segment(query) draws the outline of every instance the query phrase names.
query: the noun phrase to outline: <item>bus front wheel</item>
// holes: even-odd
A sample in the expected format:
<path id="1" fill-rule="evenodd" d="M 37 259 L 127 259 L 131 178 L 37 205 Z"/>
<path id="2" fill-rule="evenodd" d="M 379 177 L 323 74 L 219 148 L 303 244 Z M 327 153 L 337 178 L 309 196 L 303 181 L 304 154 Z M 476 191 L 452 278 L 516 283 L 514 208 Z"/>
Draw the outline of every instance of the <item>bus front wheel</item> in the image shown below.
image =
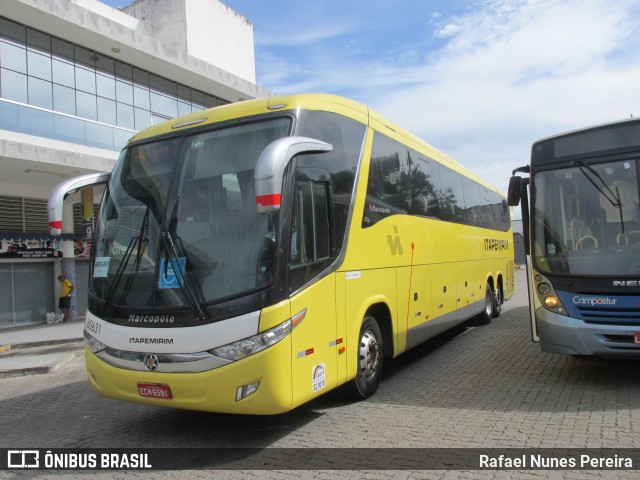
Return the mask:
<path id="1" fill-rule="evenodd" d="M 357 349 L 357 372 L 355 378 L 348 386 L 348 392 L 351 397 L 358 399 L 365 399 L 371 397 L 376 391 L 378 387 L 382 373 L 383 363 L 383 343 L 381 331 L 375 318 L 371 316 L 366 316 L 361 327 Z"/>

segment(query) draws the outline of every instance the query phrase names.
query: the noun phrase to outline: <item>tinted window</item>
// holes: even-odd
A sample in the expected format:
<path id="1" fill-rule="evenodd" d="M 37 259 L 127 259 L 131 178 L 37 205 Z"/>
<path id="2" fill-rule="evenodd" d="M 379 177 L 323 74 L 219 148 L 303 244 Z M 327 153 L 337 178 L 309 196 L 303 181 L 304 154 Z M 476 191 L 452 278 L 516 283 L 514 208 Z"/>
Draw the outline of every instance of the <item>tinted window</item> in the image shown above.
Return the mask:
<path id="1" fill-rule="evenodd" d="M 437 196 L 437 192 L 440 187 L 439 170 L 437 164 L 414 153 L 414 157 L 418 159 L 412 163 L 411 170 L 412 203 L 413 207 L 413 213 L 417 215 L 436 218 L 440 218 L 440 210 Z"/>
<path id="2" fill-rule="evenodd" d="M 404 146 L 382 135 L 375 135 L 370 166 L 367 193 L 367 198 L 363 220 L 363 226 L 371 225 L 388 216 L 401 213 L 410 213 L 411 207 L 411 187 L 409 181 L 409 165 L 410 159 L 408 149 Z"/>
<path id="3" fill-rule="evenodd" d="M 309 281 L 318 274 L 328 265 L 331 254 L 329 206 L 329 188 L 326 182 L 318 182 L 310 180 L 299 180 L 295 182 L 292 207 L 289 269 L 290 267 L 289 290 L 294 291 Z"/>
<path id="4" fill-rule="evenodd" d="M 482 205 L 480 196 L 481 192 L 481 186 L 469 179 L 463 177 L 462 181 L 464 200 L 463 223 L 474 226 L 478 226 L 480 227 L 484 226 L 482 218 Z"/>
<path id="5" fill-rule="evenodd" d="M 368 227 L 391 215 L 398 214 L 410 214 L 474 226 L 506 231 L 510 229 L 510 218 L 506 200 L 495 192 L 432 159 L 421 155 L 402 144 L 376 132 L 373 146 L 367 191 L 367 201 L 365 205 L 363 217 L 363 227 Z"/>
<path id="6" fill-rule="evenodd" d="M 365 125 L 340 115 L 319 111 L 312 111 L 303 113 L 297 134 L 321 140 L 333 145 L 333 151 L 321 154 L 301 155 L 297 158 L 297 166 L 302 167 L 321 168 L 330 173 L 333 196 L 332 206 L 336 232 L 337 250 L 341 249 L 344 240 L 349 213 L 352 201 L 357 168 L 360 158 L 365 132 Z"/>

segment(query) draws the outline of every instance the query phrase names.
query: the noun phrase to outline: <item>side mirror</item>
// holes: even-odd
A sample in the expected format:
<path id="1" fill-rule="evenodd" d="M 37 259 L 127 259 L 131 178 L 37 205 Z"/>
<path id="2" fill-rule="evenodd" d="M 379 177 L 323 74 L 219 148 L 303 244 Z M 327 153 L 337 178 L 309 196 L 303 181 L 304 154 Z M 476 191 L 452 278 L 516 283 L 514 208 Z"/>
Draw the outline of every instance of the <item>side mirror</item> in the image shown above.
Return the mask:
<path id="1" fill-rule="evenodd" d="M 507 202 L 509 206 L 519 206 L 523 186 L 522 177 L 516 176 L 512 176 L 509 182 L 507 197 Z"/>
<path id="2" fill-rule="evenodd" d="M 278 211 L 280 207 L 283 178 L 286 167 L 294 156 L 301 153 L 319 153 L 334 150 L 332 145 L 316 139 L 305 137 L 294 136 L 281 138 L 268 145 L 259 156 L 254 175 L 255 195 L 256 205 L 258 213 L 270 213 Z"/>
<path id="3" fill-rule="evenodd" d="M 48 208 L 48 222 L 50 234 L 56 236 L 61 235 L 62 229 L 62 223 L 63 205 L 64 199 L 68 197 L 80 189 L 91 187 L 97 185 L 108 183 L 111 173 L 94 173 L 82 175 L 65 180 L 56 186 L 49 195 L 47 210 Z"/>

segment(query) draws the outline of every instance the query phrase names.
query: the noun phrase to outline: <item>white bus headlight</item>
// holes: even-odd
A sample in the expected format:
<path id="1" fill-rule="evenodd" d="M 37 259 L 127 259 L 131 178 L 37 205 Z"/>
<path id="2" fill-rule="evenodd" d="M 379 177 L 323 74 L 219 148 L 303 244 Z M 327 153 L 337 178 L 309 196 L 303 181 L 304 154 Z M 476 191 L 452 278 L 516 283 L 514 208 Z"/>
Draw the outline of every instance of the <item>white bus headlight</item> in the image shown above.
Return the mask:
<path id="1" fill-rule="evenodd" d="M 288 335 L 291 331 L 291 319 L 288 320 L 277 326 L 271 329 L 253 336 L 210 350 L 210 353 L 229 360 L 236 361 L 261 351 L 277 343 Z"/>
<path id="2" fill-rule="evenodd" d="M 86 345 L 92 353 L 97 353 L 105 349 L 106 346 L 88 333 L 87 330 L 84 330 L 84 336 Z"/>

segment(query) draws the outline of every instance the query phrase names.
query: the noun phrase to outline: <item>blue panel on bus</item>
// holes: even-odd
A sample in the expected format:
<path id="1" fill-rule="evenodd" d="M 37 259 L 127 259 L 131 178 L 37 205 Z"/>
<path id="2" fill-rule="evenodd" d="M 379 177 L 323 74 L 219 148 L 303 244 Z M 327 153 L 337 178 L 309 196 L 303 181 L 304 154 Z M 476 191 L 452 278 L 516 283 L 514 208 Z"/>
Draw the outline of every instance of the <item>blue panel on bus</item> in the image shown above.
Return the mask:
<path id="1" fill-rule="evenodd" d="M 562 303 L 566 309 L 569 316 L 583 320 L 587 322 L 606 324 L 617 324 L 640 325 L 640 296 L 600 295 L 588 295 L 563 292 L 557 292 Z"/>

